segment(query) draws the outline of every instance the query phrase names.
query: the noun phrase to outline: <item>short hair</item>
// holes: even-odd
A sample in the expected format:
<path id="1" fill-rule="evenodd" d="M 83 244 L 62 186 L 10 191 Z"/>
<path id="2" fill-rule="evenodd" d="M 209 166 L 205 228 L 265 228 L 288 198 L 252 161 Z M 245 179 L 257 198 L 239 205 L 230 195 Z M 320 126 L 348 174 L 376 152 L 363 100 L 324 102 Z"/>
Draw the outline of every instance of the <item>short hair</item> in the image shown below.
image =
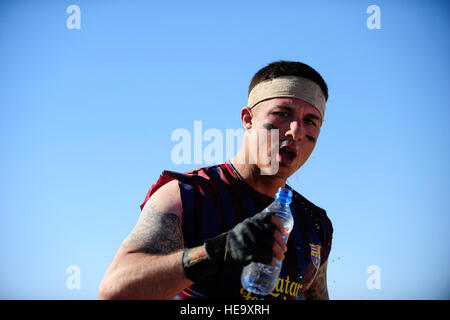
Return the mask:
<path id="1" fill-rule="evenodd" d="M 311 67 L 303 63 L 294 61 L 284 61 L 283 60 L 279 61 L 273 62 L 259 70 L 253 77 L 250 83 L 248 91 L 248 96 L 252 89 L 258 84 L 263 81 L 273 79 L 282 76 L 297 76 L 301 77 L 306 78 L 315 82 L 321 88 L 326 100 L 328 99 L 328 89 L 327 85 L 321 75 L 315 70 Z"/>

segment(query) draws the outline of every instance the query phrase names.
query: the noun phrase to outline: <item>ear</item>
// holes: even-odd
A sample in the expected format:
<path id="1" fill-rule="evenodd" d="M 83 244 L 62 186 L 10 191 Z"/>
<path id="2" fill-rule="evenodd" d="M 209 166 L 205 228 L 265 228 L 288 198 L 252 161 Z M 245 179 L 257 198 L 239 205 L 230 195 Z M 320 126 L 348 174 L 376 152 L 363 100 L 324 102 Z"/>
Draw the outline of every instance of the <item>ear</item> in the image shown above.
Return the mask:
<path id="1" fill-rule="evenodd" d="M 248 130 L 252 128 L 252 120 L 254 115 L 253 114 L 251 109 L 246 106 L 241 109 L 241 120 L 243 125 L 246 130 Z"/>

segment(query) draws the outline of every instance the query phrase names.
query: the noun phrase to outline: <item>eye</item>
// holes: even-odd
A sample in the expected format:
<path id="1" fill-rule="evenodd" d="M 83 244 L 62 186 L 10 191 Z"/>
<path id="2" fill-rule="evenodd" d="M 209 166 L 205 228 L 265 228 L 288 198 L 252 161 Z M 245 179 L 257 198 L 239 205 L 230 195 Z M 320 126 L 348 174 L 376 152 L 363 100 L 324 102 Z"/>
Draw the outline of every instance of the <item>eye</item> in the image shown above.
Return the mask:
<path id="1" fill-rule="evenodd" d="M 284 117 L 284 118 L 289 116 L 290 115 L 286 112 L 282 112 L 280 111 L 278 112 L 274 112 L 275 115 L 282 117 Z"/>
<path id="2" fill-rule="evenodd" d="M 307 118 L 306 120 L 305 118 L 305 123 L 310 125 L 317 126 L 317 125 L 311 118 Z"/>

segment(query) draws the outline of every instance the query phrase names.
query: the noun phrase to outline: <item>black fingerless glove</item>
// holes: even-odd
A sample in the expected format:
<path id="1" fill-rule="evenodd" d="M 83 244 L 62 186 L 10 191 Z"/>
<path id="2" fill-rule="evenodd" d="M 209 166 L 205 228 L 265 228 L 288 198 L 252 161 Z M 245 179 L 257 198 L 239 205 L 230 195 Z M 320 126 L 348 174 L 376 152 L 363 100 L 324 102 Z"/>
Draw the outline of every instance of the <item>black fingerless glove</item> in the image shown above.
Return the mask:
<path id="1" fill-rule="evenodd" d="M 273 257 L 273 253 L 272 248 L 275 241 L 273 235 L 276 227 L 271 222 L 272 212 L 263 212 L 255 215 L 238 224 L 231 230 L 211 239 L 206 240 L 204 244 L 198 247 L 185 249 L 182 262 L 185 273 L 190 280 L 194 282 L 204 277 L 220 271 L 228 271 L 243 267 L 251 262 L 260 262 L 266 264 L 270 264 Z"/>

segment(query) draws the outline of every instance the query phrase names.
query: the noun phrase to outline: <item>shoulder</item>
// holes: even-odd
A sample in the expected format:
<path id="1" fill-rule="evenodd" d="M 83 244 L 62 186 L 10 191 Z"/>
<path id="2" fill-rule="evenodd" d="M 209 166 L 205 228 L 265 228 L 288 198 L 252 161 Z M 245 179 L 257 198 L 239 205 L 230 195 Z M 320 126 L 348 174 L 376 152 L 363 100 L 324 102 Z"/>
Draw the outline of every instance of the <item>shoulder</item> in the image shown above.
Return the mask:
<path id="1" fill-rule="evenodd" d="M 302 195 L 293 189 L 293 198 L 295 202 L 296 200 L 296 205 L 304 208 L 310 215 L 313 219 L 319 221 L 324 225 L 329 236 L 330 236 L 333 230 L 332 223 L 327 214 L 326 210 L 316 205 L 307 199 Z"/>
<path id="2" fill-rule="evenodd" d="M 321 215 L 325 216 L 328 219 L 327 215 L 326 210 L 316 205 L 315 204 L 293 189 L 291 188 L 292 193 L 293 191 L 293 201 L 299 206 L 303 207 L 308 211 Z"/>
<path id="3" fill-rule="evenodd" d="M 322 208 L 316 205 L 307 199 L 299 193 L 292 189 L 293 193 L 293 198 L 295 202 L 295 206 L 302 208 L 312 221 L 313 225 L 321 226 L 318 230 L 322 243 L 325 247 L 326 253 L 327 257 L 330 250 L 333 236 L 333 228 L 332 223 L 328 216 L 326 211 Z"/>
<path id="4" fill-rule="evenodd" d="M 216 176 L 222 176 L 224 168 L 223 165 L 215 165 L 211 166 L 208 166 L 196 168 L 182 173 L 173 171 L 164 170 L 160 177 L 166 177 L 174 178 L 184 183 L 192 183 L 204 181 L 210 181 Z"/>
<path id="5" fill-rule="evenodd" d="M 216 165 L 214 166 L 210 166 L 198 168 L 182 173 L 168 170 L 164 170 L 158 179 L 156 183 L 152 185 L 148 192 L 144 201 L 140 206 L 142 211 L 148 205 L 150 198 L 152 203 L 156 202 L 162 205 L 174 207 L 178 206 L 181 211 L 181 203 L 180 186 L 184 189 L 203 189 L 204 186 L 219 181 L 223 170 L 222 165 Z"/>
<path id="6" fill-rule="evenodd" d="M 148 200 L 145 204 L 142 210 L 145 211 L 151 206 L 156 207 L 160 210 L 164 212 L 171 212 L 175 213 L 180 216 L 181 214 L 180 191 L 179 186 L 177 180 L 171 180 L 162 185 L 156 190 L 151 195 Z"/>
<path id="7" fill-rule="evenodd" d="M 222 182 L 225 178 L 224 169 L 223 165 L 215 165 L 213 166 L 207 166 L 194 169 L 183 173 L 165 170 L 161 175 L 160 179 L 176 179 L 179 183 L 179 187 L 184 188 L 193 188 L 201 190 L 206 191 L 207 188 Z"/>

